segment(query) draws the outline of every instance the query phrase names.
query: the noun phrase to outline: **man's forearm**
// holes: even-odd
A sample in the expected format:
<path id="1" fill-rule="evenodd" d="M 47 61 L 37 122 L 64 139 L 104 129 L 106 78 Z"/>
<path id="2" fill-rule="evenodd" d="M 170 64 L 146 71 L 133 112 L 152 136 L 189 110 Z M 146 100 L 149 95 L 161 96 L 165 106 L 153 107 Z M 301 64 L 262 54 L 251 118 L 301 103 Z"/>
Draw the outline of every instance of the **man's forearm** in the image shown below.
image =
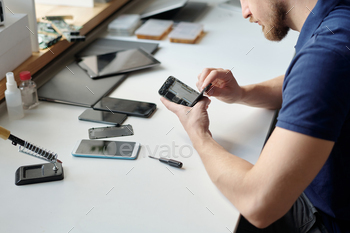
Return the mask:
<path id="1" fill-rule="evenodd" d="M 236 206 L 241 213 L 245 213 L 247 208 L 249 209 L 248 205 L 252 202 L 252 196 L 255 192 L 250 189 L 250 185 L 247 181 L 247 175 L 253 167 L 253 165 L 245 160 L 229 153 L 223 148 L 212 138 L 210 136 L 206 137 L 200 137 L 196 136 L 191 139 L 196 150 L 198 152 L 211 180 L 228 199 L 232 203 Z"/>
<path id="2" fill-rule="evenodd" d="M 275 78 L 261 83 L 244 86 L 241 87 L 243 92 L 242 98 L 238 103 L 255 107 L 265 108 L 270 109 L 279 109 L 282 104 L 282 87 L 284 79 L 284 74 Z"/>

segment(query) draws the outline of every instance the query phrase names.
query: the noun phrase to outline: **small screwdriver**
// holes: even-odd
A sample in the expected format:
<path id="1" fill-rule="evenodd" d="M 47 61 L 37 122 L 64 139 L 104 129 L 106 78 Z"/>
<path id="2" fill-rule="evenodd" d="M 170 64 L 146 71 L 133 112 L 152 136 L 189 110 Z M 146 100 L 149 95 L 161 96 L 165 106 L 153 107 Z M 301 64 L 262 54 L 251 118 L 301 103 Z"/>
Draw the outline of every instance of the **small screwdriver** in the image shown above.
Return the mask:
<path id="1" fill-rule="evenodd" d="M 183 165 L 183 163 L 175 160 L 163 158 L 157 158 L 152 156 L 148 156 L 148 157 L 159 160 L 160 162 L 165 163 L 169 165 L 174 167 L 181 168 Z"/>
<path id="2" fill-rule="evenodd" d="M 209 88 L 213 85 L 211 83 L 205 87 L 202 91 L 196 98 L 192 103 L 190 106 L 191 107 L 192 107 L 203 97 L 204 93 L 210 90 Z"/>

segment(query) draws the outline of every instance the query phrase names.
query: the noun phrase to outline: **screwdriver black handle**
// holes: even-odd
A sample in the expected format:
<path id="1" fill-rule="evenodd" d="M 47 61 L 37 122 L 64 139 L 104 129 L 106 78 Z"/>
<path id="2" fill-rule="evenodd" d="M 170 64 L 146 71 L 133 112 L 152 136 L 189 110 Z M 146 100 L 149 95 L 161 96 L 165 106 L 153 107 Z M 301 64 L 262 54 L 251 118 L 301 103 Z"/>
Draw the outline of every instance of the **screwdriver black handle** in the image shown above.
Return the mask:
<path id="1" fill-rule="evenodd" d="M 205 92 L 207 92 L 212 85 L 211 82 L 209 85 L 205 87 L 202 91 L 196 98 L 192 103 L 190 106 L 191 107 L 193 107 L 203 96 Z"/>
<path id="2" fill-rule="evenodd" d="M 175 160 L 162 158 L 159 158 L 159 161 L 167 164 L 174 167 L 181 168 L 183 165 L 183 163 Z"/>

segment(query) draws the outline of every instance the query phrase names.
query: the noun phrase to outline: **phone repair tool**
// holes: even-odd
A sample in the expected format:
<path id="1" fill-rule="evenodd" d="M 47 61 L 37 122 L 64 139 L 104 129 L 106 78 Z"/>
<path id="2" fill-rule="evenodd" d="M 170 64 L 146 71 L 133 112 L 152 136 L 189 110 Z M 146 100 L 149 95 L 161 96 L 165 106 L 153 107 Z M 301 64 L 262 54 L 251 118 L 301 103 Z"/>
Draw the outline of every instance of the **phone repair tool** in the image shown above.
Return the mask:
<path id="1" fill-rule="evenodd" d="M 148 156 L 148 157 L 159 160 L 160 162 L 165 163 L 169 165 L 175 167 L 180 168 L 184 165 L 183 164 L 182 162 L 170 159 L 162 158 L 157 158 L 152 156 Z"/>
<path id="2" fill-rule="evenodd" d="M 62 162 L 56 158 L 59 156 L 55 153 L 34 145 L 15 136 L 10 133 L 10 131 L 0 126 L 0 138 L 7 140 L 11 140 L 14 146 L 20 145 L 18 151 L 40 159 L 50 162 L 50 163 L 41 164 L 25 166 L 19 167 L 16 172 L 15 185 L 22 185 L 36 183 L 46 182 L 51 181 L 61 180 L 64 178 Z"/>
<path id="3" fill-rule="evenodd" d="M 193 107 L 203 96 L 205 92 L 207 92 L 212 85 L 210 82 L 209 86 L 208 84 L 197 97 L 190 106 L 191 107 Z"/>

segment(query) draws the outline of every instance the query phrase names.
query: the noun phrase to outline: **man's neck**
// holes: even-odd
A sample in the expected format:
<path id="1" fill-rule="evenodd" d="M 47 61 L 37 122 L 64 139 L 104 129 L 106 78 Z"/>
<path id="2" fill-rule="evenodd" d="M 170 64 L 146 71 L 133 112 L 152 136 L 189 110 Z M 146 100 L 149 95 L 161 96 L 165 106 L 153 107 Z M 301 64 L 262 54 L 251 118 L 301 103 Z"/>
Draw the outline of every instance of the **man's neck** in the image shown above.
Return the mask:
<path id="1" fill-rule="evenodd" d="M 300 32 L 307 18 L 312 11 L 316 4 L 318 0 L 288 0 L 286 1 L 289 11 L 287 14 L 287 26 L 288 26 L 293 30 L 299 31 Z"/>

